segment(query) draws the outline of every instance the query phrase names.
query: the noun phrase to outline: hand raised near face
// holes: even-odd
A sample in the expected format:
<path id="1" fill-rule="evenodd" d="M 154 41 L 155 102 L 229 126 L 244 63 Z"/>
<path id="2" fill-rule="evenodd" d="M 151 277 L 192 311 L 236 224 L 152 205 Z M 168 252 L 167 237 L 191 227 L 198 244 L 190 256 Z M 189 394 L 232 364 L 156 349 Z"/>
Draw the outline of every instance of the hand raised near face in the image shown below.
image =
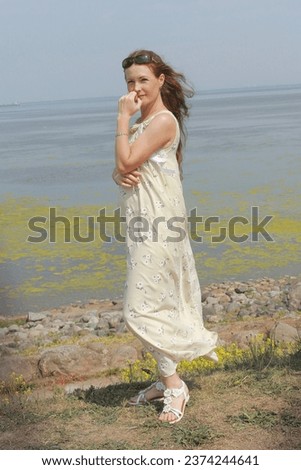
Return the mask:
<path id="1" fill-rule="evenodd" d="M 135 91 L 133 91 L 123 96 L 119 99 L 118 106 L 118 113 L 121 115 L 126 115 L 131 116 L 133 115 L 140 110 L 141 104 L 141 99 L 140 99 Z"/>

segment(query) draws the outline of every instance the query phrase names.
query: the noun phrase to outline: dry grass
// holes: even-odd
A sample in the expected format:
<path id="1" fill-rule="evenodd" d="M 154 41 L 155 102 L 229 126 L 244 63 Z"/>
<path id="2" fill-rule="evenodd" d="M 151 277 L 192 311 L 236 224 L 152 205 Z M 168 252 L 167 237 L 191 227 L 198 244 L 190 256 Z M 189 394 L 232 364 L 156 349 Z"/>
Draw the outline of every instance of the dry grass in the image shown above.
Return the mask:
<path id="1" fill-rule="evenodd" d="M 264 449 L 301 449 L 301 400 L 300 396 L 301 380 L 300 370 L 286 367 L 257 371 L 251 370 L 215 371 L 208 375 L 186 378 L 191 392 L 191 398 L 182 421 L 174 426 L 162 424 L 156 419 L 162 405 L 158 403 L 142 407 L 126 407 L 126 400 L 141 388 L 141 383 L 119 383 L 102 388 L 91 388 L 85 391 L 79 389 L 72 395 L 67 395 L 58 387 L 50 397 L 38 400 L 24 384 L 3 393 L 0 408 L 0 449 L 191 449 L 234 449 L 241 450 Z"/>

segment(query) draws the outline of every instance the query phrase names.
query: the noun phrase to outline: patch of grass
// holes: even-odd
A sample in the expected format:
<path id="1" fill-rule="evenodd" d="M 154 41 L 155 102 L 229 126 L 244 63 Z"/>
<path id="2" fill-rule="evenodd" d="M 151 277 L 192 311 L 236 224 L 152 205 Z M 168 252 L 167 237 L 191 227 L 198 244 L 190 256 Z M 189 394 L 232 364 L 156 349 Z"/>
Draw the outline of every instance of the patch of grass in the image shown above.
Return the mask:
<path id="1" fill-rule="evenodd" d="M 33 385 L 25 381 L 24 377 L 20 374 L 12 373 L 8 381 L 0 381 L 0 413 L 3 417 L 3 421 L 0 428 L 8 427 L 27 422 L 31 423 L 39 421 L 39 416 L 27 406 L 33 389 Z"/>
<path id="2" fill-rule="evenodd" d="M 216 390 L 221 391 L 225 389 L 230 390 L 235 388 L 248 391 L 255 396 L 261 394 L 273 397 L 278 397 L 285 394 L 288 397 L 301 389 L 301 385 L 298 380 L 293 371 L 291 371 L 287 368 L 282 369 L 278 368 L 269 368 L 262 371 L 251 370 L 247 371 L 245 370 L 231 371 L 227 374 L 225 373 L 222 380 L 216 385 Z"/>
<path id="3" fill-rule="evenodd" d="M 5 395 L 0 397 L 0 430 L 3 431 L 10 429 L 14 429 L 17 425 L 18 426 L 25 424 L 36 424 L 43 419 L 40 408 L 39 410 L 34 406 L 32 406 L 27 396 L 21 394 L 17 394 L 13 396 L 9 396 Z"/>
<path id="4" fill-rule="evenodd" d="M 269 396 L 280 396 L 284 394 L 288 397 L 296 391 L 300 391 L 301 387 L 301 383 L 298 380 L 293 371 L 286 367 L 287 368 L 281 369 L 275 369 L 277 368 L 267 370 L 265 375 L 262 379 L 261 384 L 262 393 Z"/>
<path id="5" fill-rule="evenodd" d="M 33 385 L 26 382 L 22 374 L 17 374 L 13 372 L 10 376 L 9 380 L 0 382 L 0 394 L 5 394 L 9 396 L 10 397 L 15 396 L 19 394 L 28 395 L 31 391 L 33 387 Z"/>
<path id="6" fill-rule="evenodd" d="M 270 429 L 278 425 L 291 427 L 292 428 L 297 428 L 301 427 L 301 418 L 297 416 L 289 411 L 285 411 L 278 413 L 273 411 L 265 410 L 253 409 L 249 411 L 245 411 L 235 416 L 227 416 L 226 420 L 235 426 L 242 427 L 246 425 L 253 425 L 261 427 L 261 428 Z"/>
<path id="7" fill-rule="evenodd" d="M 294 352 L 289 356 L 288 364 L 290 368 L 297 371 L 301 371 L 301 341 L 299 341 Z"/>
<path id="8" fill-rule="evenodd" d="M 234 416 L 227 416 L 227 421 L 234 425 L 238 425 L 240 427 L 247 425 L 255 425 L 259 426 L 263 428 L 271 428 L 279 424 L 279 419 L 278 414 L 272 411 L 254 409 L 256 410 L 244 411 L 238 415 Z"/>
<path id="9" fill-rule="evenodd" d="M 101 444 L 101 449 L 103 450 L 107 449 L 108 450 L 135 450 L 135 447 L 131 446 L 128 442 L 124 441 L 113 440 L 109 440 L 107 441 L 106 441 Z"/>
<path id="10" fill-rule="evenodd" d="M 26 324 L 26 318 L 16 318 L 12 317 L 14 318 L 2 319 L 0 319 L 0 328 L 4 328 L 8 327 L 12 325 L 16 325 L 21 326 L 25 324 Z"/>
<path id="11" fill-rule="evenodd" d="M 195 362 L 191 369 L 183 369 L 183 375 L 191 393 L 191 398 L 182 421 L 172 426 L 159 421 L 158 417 L 163 403 L 155 402 L 147 406 L 135 407 L 126 406 L 127 400 L 152 382 L 156 376 L 151 358 L 147 356 L 141 361 L 134 364 L 126 380 L 106 387 L 91 387 L 87 390 L 78 389 L 71 395 L 67 395 L 62 386 L 54 385 L 51 398 L 36 397 L 31 384 L 26 383 L 23 377 L 12 377 L 10 383 L 1 384 L 0 403 L 0 449 L 84 449 L 214 449 L 236 449 L 239 442 L 240 449 L 256 448 L 295 449 L 300 445 L 300 375 L 296 369 L 289 369 L 290 360 L 285 364 L 282 356 L 278 365 L 261 369 L 246 367 L 247 359 L 242 368 L 224 367 L 226 363 L 239 361 L 241 351 L 234 347 L 222 353 L 220 364 L 202 368 L 202 362 Z M 255 354 L 262 354 L 257 347 Z"/>
<path id="12" fill-rule="evenodd" d="M 57 387 L 52 397 L 41 401 L 33 399 L 21 403 L 17 401 L 1 408 L 0 432 L 0 448 L 30 449 L 123 449 L 222 449 L 235 448 L 236 442 L 240 443 L 242 449 L 252 445 L 258 445 L 258 432 L 267 432 L 265 441 L 260 442 L 261 448 L 270 448 L 271 435 L 276 449 L 280 446 L 287 449 L 298 448 L 299 442 L 300 416 L 297 412 L 300 405 L 298 383 L 293 374 L 280 374 L 274 370 L 262 372 L 262 380 L 266 385 L 259 387 L 256 382 L 257 372 L 233 371 L 218 371 L 214 374 L 196 377 L 188 383 L 191 393 L 191 398 L 182 421 L 174 425 L 162 424 L 157 418 L 163 404 L 157 402 L 147 406 L 135 407 L 125 406 L 126 400 L 150 382 L 122 383 L 100 388 L 92 387 L 88 390 L 78 390 L 72 395 L 66 395 L 62 389 Z M 283 382 L 283 387 L 279 387 L 276 403 L 273 397 L 264 393 L 264 388 L 268 386 L 276 372 L 276 382 Z M 229 384 L 237 388 L 233 393 L 229 392 Z M 255 432 L 248 432 L 248 426 L 253 427 Z M 245 403 L 249 405 L 250 409 L 244 409 Z M 218 400 L 221 405 L 217 406 L 214 400 Z M 256 427 L 263 430 L 257 432 Z"/>
<path id="13" fill-rule="evenodd" d="M 82 346 L 89 345 L 92 343 L 100 343 L 106 345 L 112 345 L 127 344 L 132 337 L 129 333 L 125 333 L 119 336 L 113 334 L 109 334 L 106 336 L 100 337 L 96 337 L 92 339 L 89 336 L 89 340 L 79 334 L 76 333 L 72 335 L 68 336 L 68 338 L 64 337 L 64 333 L 56 332 L 50 332 L 47 337 L 49 341 L 46 344 L 44 339 L 40 338 L 36 341 L 34 345 L 21 351 L 21 355 L 28 356 L 35 355 L 42 350 L 60 346 L 77 344 Z"/>
<path id="14" fill-rule="evenodd" d="M 172 431 L 171 436 L 174 442 L 182 448 L 187 449 L 194 449 L 199 447 L 205 444 L 209 441 L 214 439 L 217 435 L 208 425 L 202 424 L 196 421 L 194 421 L 185 426 L 183 425 L 176 426 Z"/>
<path id="15" fill-rule="evenodd" d="M 301 428 L 301 418 L 296 416 L 296 415 L 286 411 L 280 414 L 280 421 L 281 425 L 296 428 Z"/>

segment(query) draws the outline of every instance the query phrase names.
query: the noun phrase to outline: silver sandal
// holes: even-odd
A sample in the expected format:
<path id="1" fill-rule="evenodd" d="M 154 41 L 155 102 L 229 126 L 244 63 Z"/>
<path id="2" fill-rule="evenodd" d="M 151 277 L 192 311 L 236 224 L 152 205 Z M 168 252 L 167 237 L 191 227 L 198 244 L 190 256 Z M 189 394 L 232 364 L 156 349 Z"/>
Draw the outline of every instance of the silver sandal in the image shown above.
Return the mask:
<path id="1" fill-rule="evenodd" d="M 145 394 L 150 390 L 155 387 L 157 389 L 156 390 L 164 392 L 166 389 L 165 385 L 160 381 L 156 381 L 156 382 L 150 385 L 150 386 L 143 390 L 138 393 L 137 398 L 135 401 L 128 400 L 128 405 L 135 406 L 145 405 L 150 403 L 154 401 L 161 401 L 165 398 L 163 396 L 161 397 L 156 397 L 150 400 L 146 400 Z"/>
<path id="2" fill-rule="evenodd" d="M 164 407 L 161 413 L 172 413 L 175 415 L 176 419 L 172 421 L 165 421 L 170 424 L 174 424 L 178 422 L 183 418 L 186 405 L 190 398 L 188 389 L 185 383 L 182 380 L 182 387 L 174 389 L 165 389 L 164 394 Z M 181 395 L 185 395 L 184 396 L 183 402 L 180 410 L 171 406 L 173 398 L 177 398 L 181 396 Z"/>

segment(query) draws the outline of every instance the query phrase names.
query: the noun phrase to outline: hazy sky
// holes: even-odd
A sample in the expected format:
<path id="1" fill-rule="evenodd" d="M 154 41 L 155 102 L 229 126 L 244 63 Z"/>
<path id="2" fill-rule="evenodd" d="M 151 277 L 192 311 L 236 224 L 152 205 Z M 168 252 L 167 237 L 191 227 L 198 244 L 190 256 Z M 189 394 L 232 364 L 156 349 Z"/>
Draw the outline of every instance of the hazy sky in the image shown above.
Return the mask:
<path id="1" fill-rule="evenodd" d="M 0 103 L 120 95 L 125 91 L 121 60 L 136 48 L 146 48 L 155 50 L 177 69 L 183 72 L 196 88 L 200 90 L 220 88 L 301 83 L 301 0 L 83 0 L 0 0 Z"/>

